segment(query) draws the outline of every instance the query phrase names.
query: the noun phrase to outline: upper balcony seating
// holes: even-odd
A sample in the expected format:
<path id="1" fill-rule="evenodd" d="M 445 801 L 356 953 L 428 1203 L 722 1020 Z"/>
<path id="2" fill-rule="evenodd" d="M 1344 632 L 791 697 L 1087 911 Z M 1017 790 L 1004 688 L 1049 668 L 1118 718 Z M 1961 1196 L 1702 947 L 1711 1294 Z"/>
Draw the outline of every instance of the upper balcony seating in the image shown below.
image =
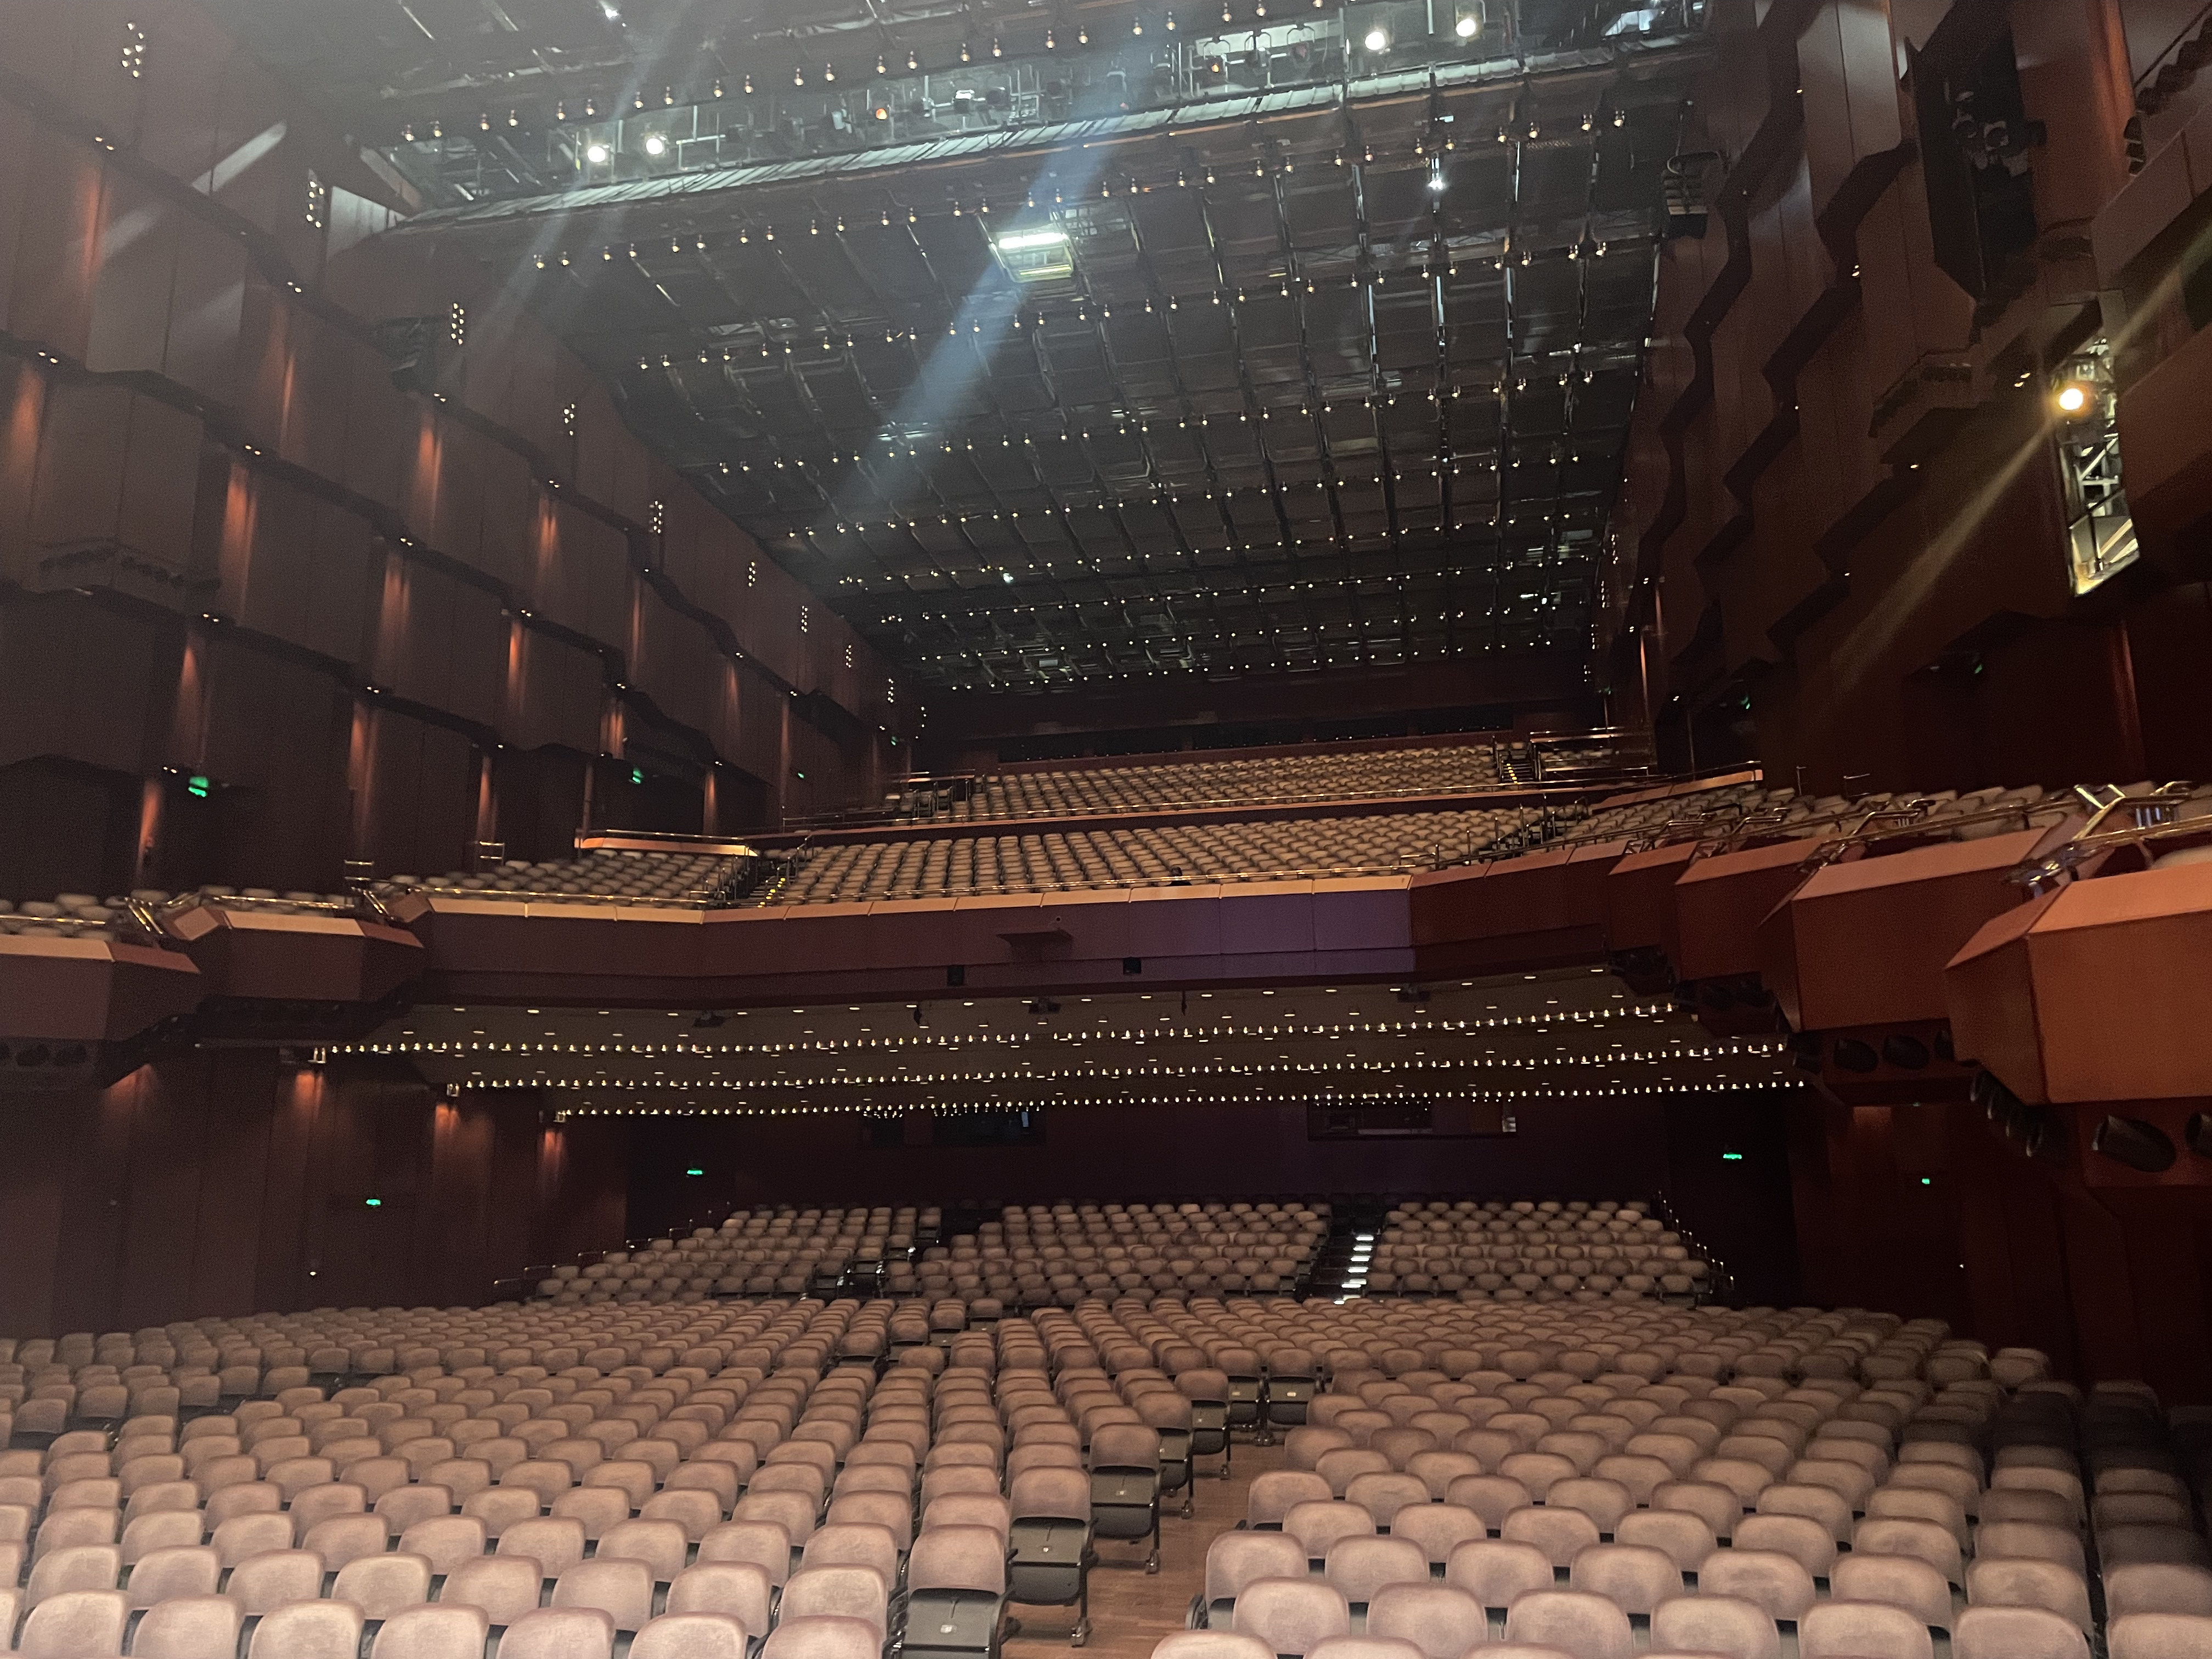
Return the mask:
<path id="1" fill-rule="evenodd" d="M 1289 752 L 1243 758 L 1099 764 L 1066 770 L 1003 772 L 978 778 L 967 799 L 951 801 L 946 815 L 963 821 L 1370 799 L 1458 794 L 1498 788 L 1505 783 L 1495 747 L 1479 744 L 1381 750 Z M 894 794 L 886 804 L 902 809 L 907 798 Z"/>

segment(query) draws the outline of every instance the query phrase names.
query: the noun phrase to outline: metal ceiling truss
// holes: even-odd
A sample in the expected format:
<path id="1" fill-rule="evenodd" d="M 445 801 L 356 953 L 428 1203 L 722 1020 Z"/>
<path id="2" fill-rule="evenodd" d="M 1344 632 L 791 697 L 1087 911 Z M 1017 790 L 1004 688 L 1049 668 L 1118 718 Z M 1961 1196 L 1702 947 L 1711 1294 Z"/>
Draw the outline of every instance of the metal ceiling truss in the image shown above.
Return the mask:
<path id="1" fill-rule="evenodd" d="M 928 684 L 1009 688 L 1433 661 L 1474 653 L 1588 648 L 1603 541 L 1651 315 L 1655 207 L 1694 58 L 1685 53 L 1418 89 L 1364 103 L 1294 101 L 1229 122 L 1083 131 L 894 167 L 795 164 L 713 190 L 684 180 L 424 216 L 402 233 L 454 235 L 514 269 L 574 345 L 617 382 L 637 428 L 885 651 Z"/>

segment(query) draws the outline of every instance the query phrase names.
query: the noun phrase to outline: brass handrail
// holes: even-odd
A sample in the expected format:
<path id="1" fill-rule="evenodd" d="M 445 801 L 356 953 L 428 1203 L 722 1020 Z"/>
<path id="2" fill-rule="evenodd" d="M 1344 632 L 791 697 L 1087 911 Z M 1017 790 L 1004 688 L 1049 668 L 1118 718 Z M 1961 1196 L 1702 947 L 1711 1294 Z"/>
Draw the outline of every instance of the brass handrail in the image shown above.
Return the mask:
<path id="1" fill-rule="evenodd" d="M 2147 794 L 2126 795 L 2115 789 L 2112 799 L 2100 799 L 2098 792 L 2077 787 L 2076 792 L 2094 811 L 2087 824 L 2067 842 L 2046 854 L 2026 860 L 2008 872 L 2007 879 L 2038 895 L 2055 890 L 2089 860 L 2106 853 L 2179 835 L 2212 834 L 2212 817 L 2181 820 L 2177 811 L 2194 786 L 2185 781 L 2166 783 Z"/>
<path id="2" fill-rule="evenodd" d="M 1908 838 L 1916 830 L 1928 830 L 1955 838 L 1954 832 L 1966 828 L 2014 822 L 2023 830 L 2035 827 L 2033 821 L 2037 815 L 2070 811 L 2063 803 L 2045 800 L 2021 802 L 1955 816 L 1945 816 L 1935 806 L 1896 825 L 1885 828 L 1870 821 L 1857 830 L 1821 843 L 1801 866 L 1808 871 L 1835 862 L 1855 848 L 1872 846 L 1885 841 Z"/>

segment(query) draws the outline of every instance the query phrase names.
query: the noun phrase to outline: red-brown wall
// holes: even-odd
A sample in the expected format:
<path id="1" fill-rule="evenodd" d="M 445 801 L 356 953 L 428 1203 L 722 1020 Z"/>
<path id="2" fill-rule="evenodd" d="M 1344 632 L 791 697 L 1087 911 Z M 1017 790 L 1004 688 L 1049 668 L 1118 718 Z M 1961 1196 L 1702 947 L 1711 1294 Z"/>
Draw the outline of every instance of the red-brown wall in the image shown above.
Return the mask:
<path id="1" fill-rule="evenodd" d="M 2094 1183 L 2081 1176 L 2081 1146 L 2106 1109 L 2053 1108 L 2073 1139 L 2065 1156 L 2029 1158 L 1993 1127 L 1981 1108 L 1966 1101 L 1895 1107 L 1844 1107 L 1807 1093 L 1794 1113 L 1791 1156 L 1805 1297 L 1814 1304 L 1859 1305 L 1946 1320 L 1989 1343 L 2033 1346 L 2051 1353 L 2060 1373 L 2082 1382 L 2114 1377 L 2148 1380 L 2169 1403 L 2212 1402 L 2212 1208 L 2202 1189 L 2136 1176 L 2092 1156 Z"/>
<path id="2" fill-rule="evenodd" d="M 631 1223 L 639 1234 L 718 1222 L 733 1206 L 781 1203 L 1014 1202 L 1152 1198 L 1248 1199 L 1285 1195 L 1433 1194 L 1485 1198 L 1668 1198 L 1686 1225 L 1735 1271 L 1747 1301 L 1796 1299 L 1781 1096 L 1746 1093 L 1534 1102 L 1517 1107 L 1515 1134 L 1484 1139 L 1350 1142 L 1309 1140 L 1304 1105 L 1116 1108 L 1048 1111 L 1042 1145 L 971 1148 L 867 1146 L 860 1121 L 848 1117 L 650 1117 L 634 1120 Z M 1745 1150 L 1743 1164 L 1721 1163 L 1721 1150 Z"/>
<path id="3" fill-rule="evenodd" d="M 504 799 L 509 756 L 638 766 L 711 830 L 872 799 L 901 726 L 888 665 L 629 432 L 599 380 L 522 306 L 505 272 L 374 235 L 406 206 L 347 143 L 184 0 L 0 5 L 0 817 L 16 818 L 7 769 L 26 761 L 79 769 L 112 799 L 93 834 L 65 814 L 0 864 L 0 896 L 203 881 L 330 889 L 349 858 L 403 872 L 451 869 L 512 823 L 564 845 L 586 812 L 577 790 Z M 222 833 L 195 837 L 139 809 L 139 783 L 167 769 L 213 778 Z M 405 390 L 372 331 L 403 319 L 427 319 L 440 347 Z M 131 76 L 116 48 L 127 20 L 149 40 L 145 74 Z M 320 215 L 308 213 L 310 174 L 331 192 Z"/>
<path id="4" fill-rule="evenodd" d="M 475 1304 L 490 1299 L 494 1281 L 535 1265 L 619 1244 L 624 1231 L 628 1124 L 605 1119 L 553 1127 L 533 1097 L 444 1098 L 400 1066 L 355 1063 L 306 1068 L 261 1050 L 204 1050 L 144 1066 L 106 1090 L 82 1095 L 0 1095 L 0 1333 L 16 1335 L 126 1329 L 181 1319 L 326 1306 Z"/>
<path id="5" fill-rule="evenodd" d="M 2179 36 L 2197 8 L 2150 0 L 1903 0 L 1874 7 L 1833 0 L 1716 6 L 1717 60 L 1687 115 L 1682 147 L 1723 157 L 1707 174 L 1707 230 L 1663 246 L 1648 382 L 1638 402 L 1620 519 L 1614 664 L 1650 663 L 1668 758 L 1685 761 L 1693 720 L 1699 761 L 1752 758 L 1811 787 L 1918 788 L 2202 775 L 2208 757 L 2189 732 L 2206 691 L 2203 603 L 2173 602 L 2148 562 L 2082 599 L 2072 596 L 2048 382 L 2081 340 L 2105 332 L 2120 347 L 2123 409 L 2141 331 L 2091 255 L 2090 223 L 2129 182 L 2130 64 Z M 1941 136 L 1917 132 L 1914 79 L 1959 74 L 2008 28 L 2027 117 L 2046 128 L 2047 142 L 2027 153 L 2039 239 L 1980 304 L 1936 264 L 1924 160 Z M 2179 107 L 2150 124 L 2154 149 L 2186 115 Z"/>

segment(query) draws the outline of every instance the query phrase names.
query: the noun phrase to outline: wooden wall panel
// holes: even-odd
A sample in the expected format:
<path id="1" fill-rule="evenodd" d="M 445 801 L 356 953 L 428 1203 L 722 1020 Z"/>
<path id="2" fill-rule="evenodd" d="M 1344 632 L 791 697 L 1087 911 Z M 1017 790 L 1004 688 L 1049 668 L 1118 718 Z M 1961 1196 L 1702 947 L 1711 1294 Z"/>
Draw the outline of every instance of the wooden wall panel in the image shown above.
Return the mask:
<path id="1" fill-rule="evenodd" d="M 364 824 L 421 863 L 475 810 L 459 726 L 493 727 L 532 747 L 557 743 L 598 753 L 605 672 L 623 672 L 673 720 L 735 744 L 744 719 L 730 697 L 720 631 L 675 607 L 632 637 L 635 594 L 622 514 L 641 532 L 657 500 L 694 535 L 708 609 L 823 691 L 865 714 L 856 689 L 888 672 L 860 647 L 866 672 L 841 667 L 850 635 L 823 610 L 811 655 L 792 649 L 801 590 L 629 433 L 604 386 L 491 272 L 460 253 L 356 240 L 327 267 L 325 235 L 305 219 L 308 170 L 377 216 L 403 205 L 351 147 L 184 0 L 89 0 L 81 6 L 0 6 L 1 58 L 115 147 L 0 97 L 0 327 L 65 362 L 27 358 L 0 365 L 0 574 L 21 588 L 113 587 L 195 628 L 203 611 L 222 619 L 198 656 L 171 647 L 146 659 L 173 676 L 164 687 L 118 676 L 144 763 L 207 767 L 225 787 L 221 835 L 239 838 L 223 860 L 252 884 L 326 885 Z M 363 773 L 411 778 L 374 813 L 346 810 L 349 682 L 386 679 L 445 734 L 392 742 Z M 442 316 L 456 301 L 468 307 L 468 346 L 444 352 L 440 390 L 490 425 L 393 385 L 394 364 L 369 341 L 367 326 L 392 317 Z M 26 750 L 112 762 L 117 734 L 70 730 L 66 695 L 41 695 Z M 119 64 L 125 21 L 145 25 L 155 66 L 139 81 Z M 514 641 L 502 605 L 572 636 Z M 476 566 L 491 583 L 458 582 L 433 555 Z M 817 765 L 839 769 L 856 758 L 816 744 Z M 532 474 L 573 472 L 557 500 Z M 781 745 L 726 757 L 760 768 Z M 574 641 L 607 646 L 605 666 Z"/>
<path id="2" fill-rule="evenodd" d="M 103 202 L 104 213 L 85 357 L 86 367 L 94 372 L 159 371 L 163 367 L 179 246 L 187 233 L 185 221 L 144 185 L 120 174 L 109 179 Z"/>
<path id="3" fill-rule="evenodd" d="M 488 1300 L 493 1281 L 541 1260 L 552 1243 L 565 1255 L 621 1243 L 626 1210 L 622 1133 L 580 1135 L 591 1154 L 560 1159 L 561 1131 L 540 1132 L 538 1103 L 527 1098 L 448 1103 L 402 1067 L 296 1069 L 267 1051 L 192 1054 L 143 1069 L 106 1091 L 51 1098 L 0 1096 L 0 1238 L 10 1270 L 0 1277 L 0 1330 L 12 1336 L 122 1328 L 182 1319 L 335 1305 L 444 1304 Z"/>
<path id="4" fill-rule="evenodd" d="M 390 708 L 380 708 L 374 716 L 368 803 L 368 854 L 381 869 L 428 876 L 466 867 L 474 825 L 474 754 L 467 739 L 457 732 L 411 718 Z"/>
<path id="5" fill-rule="evenodd" d="M 0 605 L 0 764 L 47 754 L 124 774 L 136 774 L 157 763 L 169 715 L 168 689 L 175 676 L 181 640 L 178 631 L 147 612 L 98 606 L 70 592 Z"/>
<path id="6" fill-rule="evenodd" d="M 513 635 L 512 667 L 505 728 L 510 746 L 526 750 L 558 744 L 586 755 L 597 754 L 600 746 L 600 724 L 606 698 L 605 675 L 599 658 L 540 632 L 518 629 Z"/>
<path id="7" fill-rule="evenodd" d="M 86 149 L 48 129 L 33 125 L 25 135 L 24 191 L 17 211 L 18 234 L 14 252 L 14 276 L 4 325 L 7 331 L 74 359 L 82 359 L 88 337 L 104 190 L 103 173 Z"/>
<path id="8" fill-rule="evenodd" d="M 239 475 L 232 481 L 246 545 L 219 608 L 244 626 L 345 665 L 362 662 L 370 636 L 380 560 L 361 518 L 268 476 Z"/>

